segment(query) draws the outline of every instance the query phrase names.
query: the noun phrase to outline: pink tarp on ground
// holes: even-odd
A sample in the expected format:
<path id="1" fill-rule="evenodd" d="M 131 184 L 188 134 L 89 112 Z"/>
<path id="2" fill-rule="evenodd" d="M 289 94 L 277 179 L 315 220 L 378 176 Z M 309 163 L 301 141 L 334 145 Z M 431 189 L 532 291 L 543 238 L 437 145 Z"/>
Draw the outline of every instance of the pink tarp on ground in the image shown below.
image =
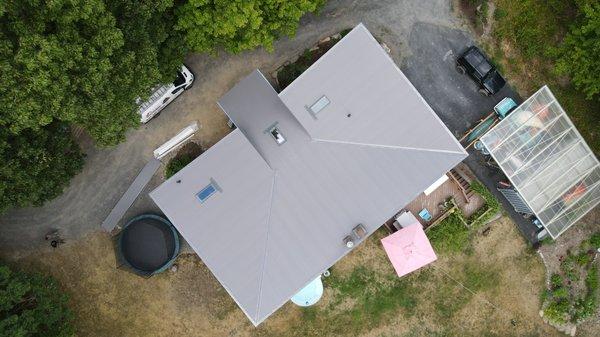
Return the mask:
<path id="1" fill-rule="evenodd" d="M 382 239 L 381 242 L 394 268 L 399 276 L 403 276 L 416 270 L 438 259 L 433 249 L 420 224 L 414 224 L 404 228 L 389 236 Z"/>

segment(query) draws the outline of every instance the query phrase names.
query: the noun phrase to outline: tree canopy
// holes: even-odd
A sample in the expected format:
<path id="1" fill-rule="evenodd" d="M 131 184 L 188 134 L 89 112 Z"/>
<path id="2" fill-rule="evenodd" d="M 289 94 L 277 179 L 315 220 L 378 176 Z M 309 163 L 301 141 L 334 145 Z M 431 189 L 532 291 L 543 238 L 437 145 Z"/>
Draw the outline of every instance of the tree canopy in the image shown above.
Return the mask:
<path id="1" fill-rule="evenodd" d="M 71 325 L 71 313 L 67 307 L 67 296 L 61 292 L 57 284 L 53 279 L 36 274 L 30 275 L 21 272 L 11 271 L 8 267 L 0 265 L 0 335 L 9 337 L 41 336 L 48 337 L 63 337 L 74 336 L 74 331 Z"/>
<path id="2" fill-rule="evenodd" d="M 80 171 L 83 165 L 83 157 L 78 146 L 70 136 L 69 127 L 63 122 L 54 122 L 49 125 L 38 129 L 29 129 L 17 135 L 12 134 L 5 128 L 0 128 L 0 159 L 2 163 L 0 167 L 0 211 L 13 207 L 36 206 L 59 195 L 75 174 Z"/>
<path id="3" fill-rule="evenodd" d="M 591 1 L 580 1 L 579 4 L 581 15 L 581 19 L 574 24 L 564 39 L 560 51 L 561 55 L 557 63 L 557 70 L 561 73 L 570 75 L 574 84 L 585 93 L 589 100 L 600 95 L 600 80 L 599 80 L 600 68 L 600 3 Z"/>
<path id="4" fill-rule="evenodd" d="M 0 67 L 3 77 L 0 87 L 0 126 L 7 127 L 14 135 L 26 129 L 37 129 L 58 120 L 83 126 L 100 145 L 112 145 L 122 140 L 126 130 L 137 125 L 139 121 L 135 99 L 148 94 L 150 88 L 160 82 L 166 82 L 174 78 L 176 66 L 181 63 L 185 52 L 180 39 L 169 40 L 174 18 L 170 11 L 173 4 L 172 0 L 153 1 L 145 4 L 134 1 L 103 0 L 58 0 L 47 2 L 32 0 L 8 1 L 0 11 Z"/>
<path id="5" fill-rule="evenodd" d="M 24 0 L 1 2 L 0 9 L 0 103 L 0 211 L 11 207 L 36 206 L 59 195 L 72 177 L 82 168 L 83 158 L 68 129 L 69 124 L 83 126 L 99 145 L 113 145 L 124 139 L 125 131 L 140 124 L 135 98 L 147 96 L 154 85 L 171 81 L 186 52 L 182 33 L 173 30 L 175 19 L 172 9 L 173 0 L 142 2 L 131 0 L 59 0 L 51 1 Z"/>
<path id="6" fill-rule="evenodd" d="M 271 50 L 274 41 L 282 34 L 293 36 L 298 26 L 300 18 L 306 13 L 316 11 L 326 0 L 301 0 L 297 1 L 281 0 L 189 0 L 177 9 L 177 29 L 185 32 L 185 40 L 190 48 L 199 52 L 211 52 L 221 47 L 228 51 L 235 53 L 245 50 L 263 46 Z"/>

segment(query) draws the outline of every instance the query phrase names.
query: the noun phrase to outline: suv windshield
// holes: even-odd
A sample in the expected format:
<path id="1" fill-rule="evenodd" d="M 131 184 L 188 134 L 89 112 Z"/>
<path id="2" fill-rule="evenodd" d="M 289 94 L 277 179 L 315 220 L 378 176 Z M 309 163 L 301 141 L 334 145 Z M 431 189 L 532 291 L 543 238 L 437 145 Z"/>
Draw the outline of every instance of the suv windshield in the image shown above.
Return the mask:
<path id="1" fill-rule="evenodd" d="M 185 83 L 185 78 L 183 74 L 179 71 L 177 73 L 177 77 L 173 83 L 175 87 L 177 87 Z"/>

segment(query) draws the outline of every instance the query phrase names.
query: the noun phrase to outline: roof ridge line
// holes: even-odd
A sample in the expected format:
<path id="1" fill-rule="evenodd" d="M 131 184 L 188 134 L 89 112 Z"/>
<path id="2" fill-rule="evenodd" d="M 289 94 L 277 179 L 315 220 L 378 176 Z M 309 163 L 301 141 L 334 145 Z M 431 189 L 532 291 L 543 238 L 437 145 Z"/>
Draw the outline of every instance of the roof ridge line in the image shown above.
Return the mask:
<path id="1" fill-rule="evenodd" d="M 258 319 L 260 311 L 260 307 L 262 298 L 264 276 L 266 268 L 266 260 L 268 253 L 268 244 L 270 235 L 270 228 L 271 218 L 273 206 L 273 199 L 276 180 L 277 174 L 277 170 L 273 170 L 273 179 L 271 188 L 271 192 L 269 206 L 268 215 L 266 223 L 267 229 L 266 234 L 264 251 L 261 275 L 258 292 L 258 299 L 256 308 L 255 319 Z"/>
<path id="2" fill-rule="evenodd" d="M 334 143 L 348 145 L 364 146 L 381 148 L 396 149 L 401 149 L 415 151 L 435 152 L 439 153 L 460 154 L 465 154 L 462 152 L 453 151 L 445 150 L 440 150 L 414 147 L 400 146 L 385 145 L 354 142 L 335 140 L 331 140 L 316 138 L 312 138 L 312 141 L 326 143 Z"/>

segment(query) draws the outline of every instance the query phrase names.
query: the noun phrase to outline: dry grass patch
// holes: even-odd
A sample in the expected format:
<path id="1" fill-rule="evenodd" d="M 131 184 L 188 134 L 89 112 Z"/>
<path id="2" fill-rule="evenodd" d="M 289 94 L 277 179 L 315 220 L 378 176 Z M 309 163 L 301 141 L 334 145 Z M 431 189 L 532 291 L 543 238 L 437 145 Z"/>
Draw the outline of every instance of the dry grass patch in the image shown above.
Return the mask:
<path id="1" fill-rule="evenodd" d="M 379 242 L 387 233 L 380 230 L 334 267 L 331 276 L 325 279 L 324 298 L 315 306 L 305 309 L 287 303 L 258 328 L 254 328 L 201 261 L 194 255 L 183 255 L 177 260 L 178 272 L 165 272 L 148 280 L 116 268 L 111 240 L 103 233 L 94 234 L 81 241 L 68 243 L 55 251 L 50 251 L 13 262 L 25 269 L 42 271 L 53 275 L 71 296 L 71 304 L 76 316 L 76 328 L 80 336 L 396 336 L 559 336 L 557 332 L 539 319 L 539 289 L 543 289 L 544 269 L 536 255 L 531 252 L 510 221 L 504 218 L 492 224 L 487 236 L 476 235 L 468 252 L 442 256 L 430 266 L 403 278 L 397 278 Z"/>

